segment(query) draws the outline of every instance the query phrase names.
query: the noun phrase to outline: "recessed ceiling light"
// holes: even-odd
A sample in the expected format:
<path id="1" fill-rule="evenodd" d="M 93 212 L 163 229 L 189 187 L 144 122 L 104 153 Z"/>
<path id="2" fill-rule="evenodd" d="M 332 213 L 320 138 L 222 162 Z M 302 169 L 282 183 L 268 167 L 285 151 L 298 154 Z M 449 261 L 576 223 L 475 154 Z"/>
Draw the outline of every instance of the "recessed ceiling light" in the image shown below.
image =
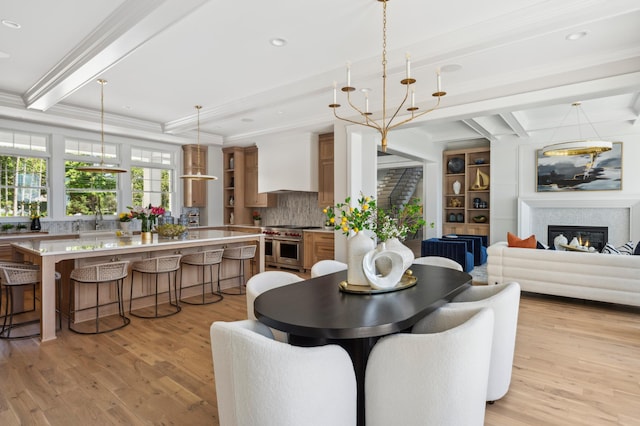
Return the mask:
<path id="1" fill-rule="evenodd" d="M 574 41 L 582 38 L 586 36 L 587 36 L 588 32 L 586 31 L 578 31 L 580 32 L 576 32 L 568 34 L 565 38 L 569 41 Z"/>
<path id="2" fill-rule="evenodd" d="M 441 72 L 454 72 L 458 71 L 462 69 L 462 66 L 458 64 L 449 64 L 442 66 L 440 69 Z"/>
<path id="3" fill-rule="evenodd" d="M 242 118 L 241 121 L 247 123 L 248 123 L 255 121 L 251 118 Z"/>
<path id="4" fill-rule="evenodd" d="M 3 25 L 9 28 L 14 29 L 20 29 L 21 27 L 21 25 L 19 23 L 5 19 L 1 21 Z"/>
<path id="5" fill-rule="evenodd" d="M 287 40 L 283 38 L 273 38 L 269 41 L 272 46 L 279 47 L 283 47 L 287 44 Z"/>

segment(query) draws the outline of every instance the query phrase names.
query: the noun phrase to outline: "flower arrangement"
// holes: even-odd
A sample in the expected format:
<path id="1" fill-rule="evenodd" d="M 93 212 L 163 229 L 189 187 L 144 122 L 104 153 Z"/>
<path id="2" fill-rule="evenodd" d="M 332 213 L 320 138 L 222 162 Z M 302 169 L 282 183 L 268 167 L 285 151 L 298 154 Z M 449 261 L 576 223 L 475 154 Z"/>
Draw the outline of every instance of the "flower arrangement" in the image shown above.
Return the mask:
<path id="1" fill-rule="evenodd" d="M 375 230 L 376 224 L 376 200 L 370 196 L 366 196 L 362 195 L 357 201 L 357 207 L 351 207 L 351 197 L 347 197 L 344 202 L 336 205 L 335 210 L 340 211 L 340 223 L 335 223 L 336 220 L 334 215 L 334 224 L 336 230 L 342 230 L 343 234 L 349 235 L 349 231 L 358 232 L 366 229 L 371 230 Z"/>
<path id="2" fill-rule="evenodd" d="M 379 211 L 376 232 L 377 237 L 381 241 L 386 241 L 393 238 L 397 238 L 403 242 L 408 236 L 414 234 L 427 223 L 423 218 L 422 206 L 419 198 L 412 198 L 409 202 L 399 207 L 395 207 L 388 211 Z"/>
<path id="3" fill-rule="evenodd" d="M 323 209 L 323 212 L 326 216 L 324 224 L 327 227 L 331 227 L 335 226 L 335 212 L 333 207 L 332 206 L 328 206 Z"/>
<path id="4" fill-rule="evenodd" d="M 42 215 L 40 211 L 40 207 L 38 202 L 34 201 L 29 203 L 30 217 L 33 220 L 42 217 Z"/>
<path id="5" fill-rule="evenodd" d="M 258 221 L 262 219 L 261 218 L 260 212 L 256 211 L 253 211 L 252 216 L 252 217 L 254 221 Z"/>
<path id="6" fill-rule="evenodd" d="M 162 215 L 165 213 L 165 209 L 159 206 L 153 207 L 150 203 L 148 207 L 137 206 L 131 207 L 126 207 L 131 210 L 130 212 L 131 218 L 136 218 L 141 220 L 142 224 L 141 228 L 141 232 L 150 232 L 153 225 L 156 221 L 157 217 Z"/>
<path id="7" fill-rule="evenodd" d="M 123 212 L 119 214 L 119 221 L 122 222 L 129 222 L 131 221 L 133 217 L 132 212 Z"/>

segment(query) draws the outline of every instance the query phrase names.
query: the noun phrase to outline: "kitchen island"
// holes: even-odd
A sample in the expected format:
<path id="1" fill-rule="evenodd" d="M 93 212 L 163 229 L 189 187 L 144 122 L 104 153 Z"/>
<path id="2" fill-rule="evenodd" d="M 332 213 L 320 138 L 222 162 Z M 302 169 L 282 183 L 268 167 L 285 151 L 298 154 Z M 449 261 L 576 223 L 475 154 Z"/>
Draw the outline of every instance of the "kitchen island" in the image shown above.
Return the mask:
<path id="1" fill-rule="evenodd" d="M 41 333 L 40 337 L 43 342 L 55 339 L 56 291 L 54 276 L 56 265 L 62 262 L 72 262 L 77 266 L 93 263 L 99 263 L 116 260 L 131 260 L 178 253 L 185 254 L 206 249 L 222 248 L 248 244 L 257 244 L 255 261 L 258 273 L 264 271 L 264 238 L 262 233 L 252 233 L 215 230 L 190 230 L 186 239 L 164 239 L 154 235 L 151 242 L 143 242 L 139 234 L 124 238 L 117 237 L 114 232 L 81 237 L 77 239 L 19 241 L 12 243 L 14 251 L 14 259 L 31 262 L 40 266 L 41 276 Z M 79 294 L 75 296 L 82 299 L 83 295 Z"/>

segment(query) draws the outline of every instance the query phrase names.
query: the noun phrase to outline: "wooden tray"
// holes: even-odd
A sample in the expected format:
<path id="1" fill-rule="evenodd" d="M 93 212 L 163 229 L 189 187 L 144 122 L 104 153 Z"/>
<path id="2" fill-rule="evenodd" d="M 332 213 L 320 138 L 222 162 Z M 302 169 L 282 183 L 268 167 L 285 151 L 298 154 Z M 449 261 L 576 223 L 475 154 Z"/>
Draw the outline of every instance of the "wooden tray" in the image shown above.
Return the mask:
<path id="1" fill-rule="evenodd" d="M 417 278 L 410 273 L 405 272 L 402 277 L 399 283 L 394 287 L 386 289 L 375 289 L 369 285 L 364 286 L 362 285 L 352 285 L 345 281 L 339 282 L 339 288 L 341 292 L 356 294 L 379 294 L 392 292 L 402 290 L 414 286 L 417 282 Z"/>

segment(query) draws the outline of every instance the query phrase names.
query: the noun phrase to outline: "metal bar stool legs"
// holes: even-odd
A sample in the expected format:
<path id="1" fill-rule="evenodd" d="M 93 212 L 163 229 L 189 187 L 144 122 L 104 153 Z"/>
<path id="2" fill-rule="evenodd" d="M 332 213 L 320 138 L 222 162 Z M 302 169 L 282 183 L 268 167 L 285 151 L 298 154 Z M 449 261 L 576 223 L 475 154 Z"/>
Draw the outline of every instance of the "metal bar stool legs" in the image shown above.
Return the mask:
<path id="1" fill-rule="evenodd" d="M 182 310 L 179 304 L 179 298 L 177 288 L 177 271 L 180 265 L 180 260 L 182 256 L 178 255 L 162 256 L 134 262 L 132 268 L 132 276 L 130 293 L 129 314 L 141 318 L 160 318 L 170 316 L 176 314 Z M 155 278 L 154 305 L 152 314 L 148 313 L 148 308 L 143 308 L 137 309 L 137 313 L 132 311 L 133 298 L 134 276 L 135 272 L 142 274 L 143 278 L 145 274 L 152 274 Z M 165 307 L 164 312 L 160 312 L 159 307 L 163 304 L 159 303 L 158 278 L 159 274 L 167 274 L 168 282 L 168 303 Z M 175 303 L 172 298 L 172 274 L 173 276 L 173 293 L 175 296 Z M 139 299 L 147 296 L 141 296 L 134 299 Z M 141 287 L 144 285 L 141 280 Z"/>
<path id="2" fill-rule="evenodd" d="M 233 260 L 238 260 L 240 263 L 240 274 L 237 276 L 224 278 L 224 280 L 236 278 L 241 278 L 237 288 L 238 289 L 223 289 L 221 293 L 232 295 L 240 295 L 245 294 L 245 288 L 246 283 L 244 271 L 244 261 L 255 257 L 256 247 L 254 244 L 245 246 L 225 248 L 223 256 L 224 259 Z"/>
<path id="3" fill-rule="evenodd" d="M 202 305 L 216 303 L 224 299 L 220 290 L 220 265 L 223 257 L 224 249 L 218 249 L 199 252 L 182 256 L 181 264 L 182 264 L 180 274 L 180 293 L 179 300 L 184 303 L 195 305 Z M 200 267 L 202 274 L 202 282 L 194 285 L 184 286 L 184 268 L 188 265 Z M 196 295 L 185 298 L 182 295 L 183 289 L 188 288 L 195 287 L 200 285 L 202 289 L 200 300 L 195 300 Z M 213 281 L 213 265 L 217 266 L 217 292 L 214 292 Z M 206 274 L 205 269 L 208 265 L 209 269 L 210 280 L 206 282 Z M 205 290 L 206 284 L 210 284 L 210 293 Z"/>
<path id="4" fill-rule="evenodd" d="M 130 319 L 124 314 L 123 295 L 122 290 L 124 279 L 127 275 L 129 261 L 119 261 L 87 266 L 74 269 L 71 273 L 70 277 L 69 296 L 69 309 L 68 326 L 69 330 L 81 334 L 99 334 L 104 333 L 122 328 L 126 326 L 130 323 Z M 95 285 L 95 305 L 83 308 L 78 308 L 78 304 L 74 297 L 74 289 L 77 284 L 90 284 Z M 95 309 L 94 329 L 82 329 L 75 322 L 76 313 Z M 114 283 L 116 287 L 116 301 L 111 300 L 104 303 L 100 303 L 100 288 L 106 285 L 113 285 Z M 100 315 L 100 307 L 117 304 L 118 310 L 116 315 L 118 319 L 112 320 L 113 315 L 102 317 Z"/>

